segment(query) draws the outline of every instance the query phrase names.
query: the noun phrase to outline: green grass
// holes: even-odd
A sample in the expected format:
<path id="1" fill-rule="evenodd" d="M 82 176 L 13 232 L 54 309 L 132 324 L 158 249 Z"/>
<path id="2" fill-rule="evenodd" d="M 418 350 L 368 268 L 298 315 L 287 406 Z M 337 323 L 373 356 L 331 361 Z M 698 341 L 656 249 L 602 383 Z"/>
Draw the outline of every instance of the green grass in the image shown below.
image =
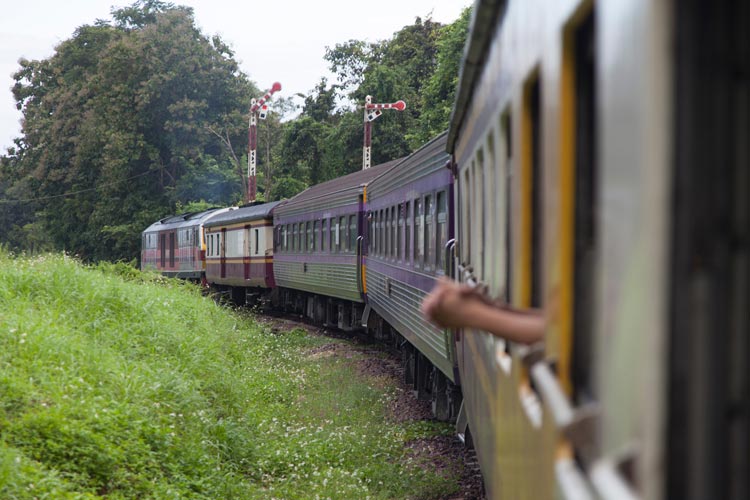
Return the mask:
<path id="1" fill-rule="evenodd" d="M 428 423 L 392 424 L 386 420 L 386 402 L 394 395 L 375 381 L 362 379 L 351 360 L 310 354 L 312 349 L 332 340 L 310 337 L 300 330 L 274 335 L 256 324 L 252 317 L 221 308 L 190 285 L 139 272 L 124 264 L 102 264 L 92 269 L 66 256 L 12 257 L 0 249 L 0 499 L 178 498 L 297 499 L 434 498 L 457 490 L 456 478 L 440 476 L 412 461 L 404 446 L 411 439 L 449 432 L 449 427 Z"/>

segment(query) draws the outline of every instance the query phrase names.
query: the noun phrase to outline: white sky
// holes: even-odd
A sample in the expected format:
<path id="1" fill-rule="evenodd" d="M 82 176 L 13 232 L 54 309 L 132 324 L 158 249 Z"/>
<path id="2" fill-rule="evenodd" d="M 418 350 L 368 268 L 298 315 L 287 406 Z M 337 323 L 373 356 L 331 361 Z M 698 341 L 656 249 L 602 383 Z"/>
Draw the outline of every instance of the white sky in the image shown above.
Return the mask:
<path id="1" fill-rule="evenodd" d="M 334 81 L 323 58 L 326 47 L 352 39 L 374 41 L 390 38 L 394 32 L 409 24 L 418 16 L 424 19 L 432 12 L 432 20 L 450 24 L 472 0 L 381 0 L 369 3 L 356 0 L 329 0 L 324 2 L 307 0 L 278 0 L 267 2 L 236 2 L 228 0 L 173 0 L 174 4 L 193 7 L 196 23 L 206 36 L 217 34 L 233 48 L 241 69 L 262 89 L 268 88 L 276 80 L 282 84 L 281 95 L 289 96 L 310 91 L 323 75 Z M 131 0 L 27 0 L 2 6 L 0 18 L 0 154 L 20 135 L 20 112 L 16 110 L 11 90 L 13 83 L 12 75 L 18 68 L 19 58 L 42 59 L 51 56 L 57 44 L 71 37 L 76 27 L 92 23 L 97 19 L 110 19 L 111 6 L 123 7 L 132 4 Z"/>

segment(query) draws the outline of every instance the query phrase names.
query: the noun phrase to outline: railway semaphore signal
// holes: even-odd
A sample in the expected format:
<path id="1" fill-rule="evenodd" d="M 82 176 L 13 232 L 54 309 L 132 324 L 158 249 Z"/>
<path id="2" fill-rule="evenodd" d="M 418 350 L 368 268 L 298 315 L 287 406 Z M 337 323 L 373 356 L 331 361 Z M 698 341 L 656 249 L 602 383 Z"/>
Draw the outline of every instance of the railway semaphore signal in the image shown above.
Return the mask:
<path id="1" fill-rule="evenodd" d="M 372 122 L 382 114 L 382 110 L 387 109 L 394 109 L 398 111 L 402 111 L 406 108 L 406 104 L 402 99 L 394 103 L 376 104 L 372 104 L 372 97 L 368 95 L 366 101 L 364 108 L 364 136 L 363 159 L 363 170 L 369 169 L 371 165 L 371 140 Z"/>
<path id="2" fill-rule="evenodd" d="M 271 88 L 259 99 L 252 98 L 251 103 L 249 122 L 249 142 L 248 165 L 248 178 L 247 203 L 251 203 L 255 201 L 257 189 L 256 177 L 257 149 L 257 120 L 266 118 L 269 108 L 266 102 L 274 93 L 281 90 L 281 84 L 278 82 L 274 82 Z"/>

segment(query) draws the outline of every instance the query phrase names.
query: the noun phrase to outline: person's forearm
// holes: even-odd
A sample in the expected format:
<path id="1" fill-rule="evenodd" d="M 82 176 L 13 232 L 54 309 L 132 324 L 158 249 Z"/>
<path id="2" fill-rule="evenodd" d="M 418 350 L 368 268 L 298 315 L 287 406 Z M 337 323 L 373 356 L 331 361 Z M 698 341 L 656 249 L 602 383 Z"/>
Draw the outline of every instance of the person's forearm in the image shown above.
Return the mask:
<path id="1" fill-rule="evenodd" d="M 473 327 L 514 342 L 529 344 L 542 340 L 545 326 L 545 319 L 539 314 L 521 314 L 501 309 L 484 307 L 474 307 L 468 312 L 469 326 Z"/>

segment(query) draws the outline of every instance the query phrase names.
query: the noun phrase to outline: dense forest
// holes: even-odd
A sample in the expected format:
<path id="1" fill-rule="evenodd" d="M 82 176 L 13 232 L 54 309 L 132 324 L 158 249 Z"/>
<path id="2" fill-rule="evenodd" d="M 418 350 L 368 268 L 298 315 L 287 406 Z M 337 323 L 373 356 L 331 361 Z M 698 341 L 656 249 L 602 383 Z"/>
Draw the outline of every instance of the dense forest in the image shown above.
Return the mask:
<path id="1" fill-rule="evenodd" d="M 242 178 L 247 159 L 247 116 L 250 100 L 264 91 L 240 71 L 231 48 L 218 37 L 207 37 L 196 27 L 192 9 L 156 0 L 140 0 L 128 7 L 112 9 L 111 19 L 80 26 L 71 38 L 60 43 L 46 60 L 20 60 L 12 95 L 23 115 L 22 134 L 0 159 L 0 244 L 17 251 L 64 250 L 86 260 L 132 260 L 139 254 L 140 232 L 152 222 L 172 213 L 241 203 L 246 188 Z M 324 78 L 305 96 L 299 110 L 290 96 L 274 95 L 273 111 L 259 128 L 258 161 L 259 199 L 272 200 L 287 198 L 311 185 L 361 169 L 362 111 L 356 107 L 368 94 L 387 101 L 390 95 L 408 102 L 405 113 L 383 113 L 373 137 L 373 164 L 405 156 L 447 127 L 469 20 L 469 9 L 448 26 L 420 17 L 385 41 L 348 40 L 326 49 L 325 59 L 336 78 L 332 83 Z"/>

